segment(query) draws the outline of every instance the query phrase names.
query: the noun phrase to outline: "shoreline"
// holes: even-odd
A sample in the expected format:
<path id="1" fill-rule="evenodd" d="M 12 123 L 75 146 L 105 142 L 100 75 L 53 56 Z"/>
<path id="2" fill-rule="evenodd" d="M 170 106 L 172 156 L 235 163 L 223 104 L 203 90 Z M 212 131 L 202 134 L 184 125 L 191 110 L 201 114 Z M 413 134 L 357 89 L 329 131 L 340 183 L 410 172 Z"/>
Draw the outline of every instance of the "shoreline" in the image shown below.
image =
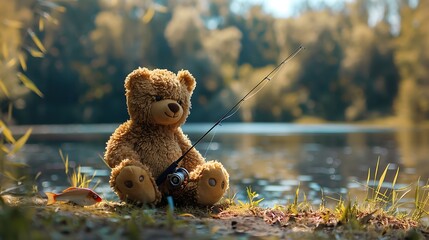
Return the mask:
<path id="1" fill-rule="evenodd" d="M 84 207 L 63 203 L 46 206 L 46 199 L 35 196 L 30 197 L 3 195 L 0 202 L 0 221 L 4 230 L 0 230 L 0 236 L 24 236 L 31 233 L 35 236 L 47 234 L 51 238 L 73 237 L 90 238 L 121 237 L 137 239 L 161 239 L 165 238 L 182 239 L 194 238 L 199 239 L 238 238 L 249 239 L 270 237 L 276 239 L 280 238 L 297 239 L 332 239 L 332 237 L 343 239 L 355 238 L 368 239 L 376 239 L 380 237 L 392 239 L 425 239 L 429 238 L 429 227 L 407 217 L 401 218 L 389 215 L 381 209 L 374 210 L 353 208 L 350 204 L 345 204 L 344 210 L 325 208 L 314 209 L 303 202 L 284 206 L 278 206 L 271 208 L 260 208 L 251 200 L 245 203 L 228 203 L 228 201 L 210 208 L 183 207 L 175 208 L 172 214 L 168 207 L 162 208 L 138 207 L 129 204 L 104 201 L 92 206 Z M 25 233 L 21 233 L 20 227 L 23 223 L 27 224 Z"/>

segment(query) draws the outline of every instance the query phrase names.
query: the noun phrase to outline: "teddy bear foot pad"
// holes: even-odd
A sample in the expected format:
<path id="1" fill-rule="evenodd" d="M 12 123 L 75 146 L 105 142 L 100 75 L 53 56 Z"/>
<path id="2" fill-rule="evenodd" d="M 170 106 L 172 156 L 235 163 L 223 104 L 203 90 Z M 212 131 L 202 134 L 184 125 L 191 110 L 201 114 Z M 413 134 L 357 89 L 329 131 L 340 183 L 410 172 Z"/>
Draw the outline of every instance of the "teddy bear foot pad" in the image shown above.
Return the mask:
<path id="1" fill-rule="evenodd" d="M 123 199 L 121 200 L 126 200 L 134 202 L 139 202 L 145 204 L 155 203 L 156 197 L 156 191 L 150 176 L 148 172 L 144 169 L 138 166 L 126 166 L 121 169 L 119 174 L 116 177 L 116 184 L 114 187 L 120 192 Z"/>

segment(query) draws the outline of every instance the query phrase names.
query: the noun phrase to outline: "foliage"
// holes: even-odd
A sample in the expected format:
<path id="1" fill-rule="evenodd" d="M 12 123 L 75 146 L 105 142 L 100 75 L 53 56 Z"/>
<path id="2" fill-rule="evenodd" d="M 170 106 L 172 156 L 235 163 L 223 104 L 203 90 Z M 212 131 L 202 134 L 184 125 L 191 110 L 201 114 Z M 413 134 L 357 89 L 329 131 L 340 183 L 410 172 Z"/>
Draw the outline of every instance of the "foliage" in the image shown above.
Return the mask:
<path id="1" fill-rule="evenodd" d="M 8 189 L 16 184 L 20 184 L 27 176 L 22 176 L 18 173 L 18 169 L 28 166 L 26 164 L 11 160 L 11 157 L 23 147 L 28 139 L 31 133 L 32 129 L 28 129 L 26 133 L 18 139 L 15 139 L 10 130 L 3 121 L 0 120 L 0 177 L 0 195 L 8 191 Z"/>
<path id="2" fill-rule="evenodd" d="M 375 231 L 375 236 L 380 233 L 390 232 L 394 229 L 401 229 L 410 231 L 400 234 L 409 235 L 416 235 L 418 240 L 423 237 L 421 232 L 415 229 L 419 224 L 422 219 L 428 217 L 428 184 L 423 184 L 418 180 L 415 187 L 411 185 L 405 187 L 399 188 L 396 185 L 400 178 L 398 168 L 390 186 L 386 185 L 388 164 L 381 173 L 379 161 L 373 172 L 369 169 L 367 182 L 363 184 L 367 192 L 365 199 L 353 199 L 349 194 L 347 198 L 341 197 L 337 199 L 325 196 L 322 197 L 322 203 L 318 209 L 314 209 L 307 201 L 305 197 L 300 197 L 299 185 L 295 191 L 294 201 L 286 205 L 275 206 L 274 208 L 262 210 L 263 212 L 256 212 L 255 215 L 262 215 L 266 222 L 272 224 L 278 224 L 283 227 L 287 227 L 303 225 L 317 229 L 335 228 L 336 235 L 340 232 L 350 234 L 355 236 L 364 232 L 368 233 Z M 326 198 L 333 200 L 337 203 L 331 208 L 326 205 Z M 405 211 L 407 204 L 409 211 Z M 231 210 L 228 214 L 234 214 Z M 345 234 L 341 236 L 348 238 Z"/>
<path id="3" fill-rule="evenodd" d="M 368 202 L 370 208 L 375 209 L 380 207 L 386 211 L 392 214 L 398 213 L 398 209 L 400 209 L 401 205 L 404 204 L 402 200 L 410 191 L 409 187 L 396 188 L 396 184 L 399 173 L 399 166 L 395 175 L 390 188 L 386 188 L 384 192 L 380 192 L 384 183 L 387 172 L 389 168 L 389 163 L 385 168 L 383 172 L 377 180 L 379 167 L 379 159 L 378 161 L 375 170 L 372 183 L 370 181 L 371 169 L 368 169 L 368 174 L 367 181 L 365 187 L 367 191 L 366 197 L 365 201 Z"/>
<path id="4" fill-rule="evenodd" d="M 347 223 L 350 219 L 357 219 L 358 213 L 361 212 L 367 212 L 368 217 L 376 214 L 386 214 L 396 217 L 400 219 L 407 218 L 411 219 L 415 221 L 419 221 L 423 218 L 429 215 L 428 209 L 429 207 L 428 183 L 422 186 L 420 179 L 415 183 L 414 190 L 412 185 L 398 188 L 396 185 L 399 174 L 399 168 L 397 169 L 392 181 L 391 185 L 387 187 L 385 183 L 386 181 L 387 170 L 389 169 L 389 164 L 385 167 L 383 172 L 379 176 L 379 159 L 373 173 L 373 177 L 371 181 L 371 169 L 368 170 L 368 176 L 366 184 L 364 186 L 366 190 L 366 198 L 362 201 L 358 199 L 353 200 L 349 198 L 347 202 L 340 198 L 336 206 L 335 210 L 342 220 L 346 220 Z M 408 206 L 411 210 L 407 212 L 403 210 Z M 414 199 L 412 202 L 406 199 Z"/>
<path id="5" fill-rule="evenodd" d="M 65 174 L 67 175 L 69 182 L 71 185 L 71 187 L 86 188 L 90 188 L 90 185 L 94 179 L 95 175 L 96 175 L 96 171 L 94 171 L 93 176 L 89 177 L 81 172 L 81 166 L 79 165 L 76 171 L 76 167 L 72 169 L 73 171 L 70 176 L 69 171 L 69 160 L 68 155 L 64 156 L 61 150 L 59 150 L 59 153 L 65 169 Z M 93 190 L 97 187 L 100 182 L 99 180 L 92 188 Z"/>
<path id="6" fill-rule="evenodd" d="M 417 183 L 416 182 L 414 201 L 414 209 L 412 213 L 411 214 L 411 218 L 418 220 L 422 219 L 424 216 L 428 216 L 429 214 L 428 210 L 429 206 L 429 184 L 428 180 L 424 186 L 420 186 L 420 178 Z"/>
<path id="7" fill-rule="evenodd" d="M 391 187 L 386 187 L 385 181 L 387 176 L 386 171 L 389 167 L 388 165 L 383 172 L 379 175 L 379 162 L 374 170 L 375 174 L 371 177 L 371 171 L 368 172 L 368 180 L 365 186 L 367 190 L 367 194 L 366 199 L 352 199 L 349 195 L 347 199 L 342 198 L 338 199 L 327 197 L 337 202 L 333 208 L 326 207 L 325 199 L 321 199 L 323 204 L 318 209 L 314 209 L 306 204 L 306 198 L 301 202 L 298 200 L 299 196 L 299 186 L 295 192 L 295 197 L 293 203 L 283 206 L 278 206 L 255 213 L 255 215 L 261 215 L 267 223 L 280 226 L 287 229 L 298 229 L 303 226 L 303 231 L 308 231 L 309 228 L 315 230 L 310 237 L 314 237 L 318 230 L 332 233 L 338 239 L 347 239 L 359 237 L 362 238 L 381 238 L 380 234 L 387 238 L 425 239 L 427 237 L 425 224 L 419 223 L 423 218 L 428 216 L 427 208 L 428 200 L 427 184 L 422 186 L 419 180 L 416 184 L 413 202 L 409 202 L 410 196 L 407 195 L 413 187 L 411 186 L 400 188 L 395 187 L 399 178 L 399 168 L 394 176 Z M 411 204 L 415 205 L 415 209 L 406 212 L 402 210 L 405 204 Z M 232 212 L 228 212 L 228 215 L 235 214 Z"/>
<path id="8" fill-rule="evenodd" d="M 23 210 L 22 208 L 16 207 L 9 207 L 0 205 L 0 225 L 2 226 L 0 229 L 0 237 L 3 239 L 43 239 L 44 234 L 40 231 L 33 229 L 34 228 L 29 229 L 33 222 L 33 218 L 35 213 L 33 209 L 29 210 L 27 209 Z"/>
<path id="9" fill-rule="evenodd" d="M 38 58 L 44 57 L 48 52 L 38 35 L 42 34 L 54 25 L 58 24 L 57 15 L 63 13 L 66 9 L 54 1 L 46 0 L 41 1 L 27 0 L 22 1 L 1 1 L 2 7 L 0 11 L 0 20 L 2 27 L 0 33 L 0 44 L 1 48 L 0 55 L 0 136 L 0 195 L 15 187 L 3 190 L 13 184 L 20 184 L 26 176 L 19 177 L 18 169 L 26 165 L 15 160 L 12 160 L 17 152 L 25 145 L 32 132 L 30 127 L 25 134 L 16 140 L 8 125 L 13 122 L 12 115 L 13 108 L 19 109 L 25 107 L 25 102 L 22 97 L 30 90 L 42 98 L 43 94 L 31 79 L 24 73 L 29 70 L 28 65 L 29 57 Z"/>
<path id="10" fill-rule="evenodd" d="M 420 122 L 429 118 L 429 63 L 429 36 L 427 28 L 423 27 L 429 23 L 429 3 L 426 1 L 419 1 L 418 6 L 414 8 L 406 4 L 402 4 L 401 10 L 401 29 L 399 35 L 395 41 L 396 48 L 395 55 L 395 62 L 401 76 L 400 90 L 397 99 L 396 106 L 396 110 L 399 116 L 406 122 L 413 123 Z"/>
<path id="11" fill-rule="evenodd" d="M 259 205 L 264 199 L 264 198 L 257 199 L 259 196 L 259 194 L 253 191 L 252 190 L 250 186 L 246 188 L 247 198 L 248 196 L 248 202 L 243 202 L 239 200 L 238 201 L 238 202 L 240 206 L 251 210 L 252 209 L 257 208 Z"/>
<path id="12" fill-rule="evenodd" d="M 43 8 L 42 24 L 33 23 L 39 30 L 28 31 L 22 22 L 9 20 L 11 12 L 20 17 L 18 9 L 30 9 L 25 4 L 18 8 L 10 1 L 4 1 L 8 28 L 1 29 L 1 34 L 17 33 L 16 26 L 21 27 L 27 39 L 13 38 L 5 48 L 10 56 L 15 52 L 13 60 L 1 61 L 5 65 L 14 66 L 11 73 L 1 75 L 0 92 L 15 96 L 14 105 L 20 109 L 14 115 L 18 123 L 123 122 L 127 117 L 123 92 L 123 79 L 129 72 L 139 66 L 165 68 L 173 70 L 189 69 L 197 79 L 198 85 L 193 98 L 194 111 L 190 116 L 190 121 L 214 121 L 219 117 L 215 109 L 228 109 L 231 101 L 240 96 L 255 79 L 260 79 L 267 70 L 302 43 L 307 50 L 288 64 L 272 83 L 241 108 L 234 121 L 292 121 L 310 117 L 314 117 L 337 121 L 352 121 L 390 116 L 395 114 L 412 123 L 418 123 L 428 118 L 427 59 L 427 36 L 425 28 L 428 17 L 426 1 L 418 1 L 416 6 L 407 1 L 382 1 L 354 0 L 334 7 L 327 4 L 310 4 L 309 0 L 298 3 L 296 15 L 284 19 L 274 17 L 257 4 L 242 2 L 238 12 L 233 10 L 233 0 L 209 1 L 205 4 L 199 1 L 148 0 L 119 2 L 105 1 L 81 1 L 63 2 L 68 11 L 58 15 L 65 7 Z M 27 88 L 12 88 L 11 83 L 28 86 L 37 93 L 43 92 L 43 100 L 31 96 L 23 97 Z M 25 76 L 31 77 L 40 90 L 33 89 Z M 16 77 L 18 62 L 26 73 Z M 27 59 L 21 52 L 44 57 Z M 390 19 L 397 16 L 400 26 Z M 17 47 L 24 41 L 29 48 Z M 378 20 L 372 8 L 380 12 Z M 7 105 L 2 104 L 2 112 L 6 112 Z M 51 1 L 37 1 L 46 4 L 51 6 Z"/>
<path id="13" fill-rule="evenodd" d="M 2 24 L 2 29 L 0 32 L 0 44 L 1 48 L 0 55 L 0 101 L 9 102 L 18 108 L 23 108 L 25 103 L 21 97 L 30 90 L 40 96 L 44 96 L 41 92 L 29 77 L 23 73 L 29 71 L 28 65 L 29 57 L 39 58 L 46 56 L 47 50 L 38 35 L 39 35 L 52 28 L 52 25 L 58 24 L 57 15 L 64 12 L 65 8 L 50 0 L 37 1 L 33 0 L 15 1 L 9 1 L 1 0 L 2 7 L 0 20 Z M 1 108 L 2 114 L 5 106 L 2 103 Z M 33 29 L 37 28 L 37 32 Z"/>

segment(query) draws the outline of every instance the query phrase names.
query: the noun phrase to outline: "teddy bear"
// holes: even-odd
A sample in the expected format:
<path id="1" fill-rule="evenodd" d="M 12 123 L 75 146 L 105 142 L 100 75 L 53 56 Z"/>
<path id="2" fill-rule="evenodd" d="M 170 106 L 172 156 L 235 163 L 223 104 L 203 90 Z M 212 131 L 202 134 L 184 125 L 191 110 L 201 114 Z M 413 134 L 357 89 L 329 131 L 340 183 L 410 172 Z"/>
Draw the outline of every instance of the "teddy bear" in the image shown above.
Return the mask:
<path id="1" fill-rule="evenodd" d="M 229 187 L 229 175 L 221 163 L 214 160 L 206 161 L 195 148 L 191 148 L 192 144 L 188 137 L 183 132 L 181 127 L 185 122 L 190 112 L 191 106 L 191 97 L 196 85 L 195 79 L 188 70 L 180 70 L 177 74 L 165 69 L 156 69 L 140 68 L 133 70 L 126 78 L 124 86 L 128 113 L 130 118 L 116 129 L 107 142 L 104 159 L 111 168 L 110 186 L 122 201 L 145 204 L 160 205 L 170 195 L 176 204 L 188 205 L 211 206 L 218 202 Z M 173 186 L 168 180 L 157 184 L 157 178 L 174 162 L 185 154 L 178 167 L 188 174 L 186 180 L 179 186 Z"/>

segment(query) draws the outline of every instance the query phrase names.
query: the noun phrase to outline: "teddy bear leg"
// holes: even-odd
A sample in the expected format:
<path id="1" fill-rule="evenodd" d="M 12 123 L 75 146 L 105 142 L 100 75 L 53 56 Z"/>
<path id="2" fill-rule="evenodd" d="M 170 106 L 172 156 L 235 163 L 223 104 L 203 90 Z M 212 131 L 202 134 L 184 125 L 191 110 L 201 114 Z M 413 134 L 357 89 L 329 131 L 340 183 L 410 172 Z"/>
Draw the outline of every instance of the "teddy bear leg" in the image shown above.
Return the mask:
<path id="1" fill-rule="evenodd" d="M 191 181 L 196 181 L 197 183 L 195 196 L 197 204 L 204 206 L 209 206 L 213 205 L 219 201 L 227 190 L 229 186 L 229 175 L 224 168 L 222 164 L 216 161 L 209 161 L 197 167 L 190 175 Z"/>
<path id="2" fill-rule="evenodd" d="M 155 204 L 159 202 L 161 198 L 161 195 L 150 172 L 148 168 L 141 163 L 137 161 L 129 160 L 125 160 L 114 168 L 112 170 L 110 181 L 110 185 L 114 190 L 121 200 L 126 201 L 137 203 L 150 204 Z"/>

